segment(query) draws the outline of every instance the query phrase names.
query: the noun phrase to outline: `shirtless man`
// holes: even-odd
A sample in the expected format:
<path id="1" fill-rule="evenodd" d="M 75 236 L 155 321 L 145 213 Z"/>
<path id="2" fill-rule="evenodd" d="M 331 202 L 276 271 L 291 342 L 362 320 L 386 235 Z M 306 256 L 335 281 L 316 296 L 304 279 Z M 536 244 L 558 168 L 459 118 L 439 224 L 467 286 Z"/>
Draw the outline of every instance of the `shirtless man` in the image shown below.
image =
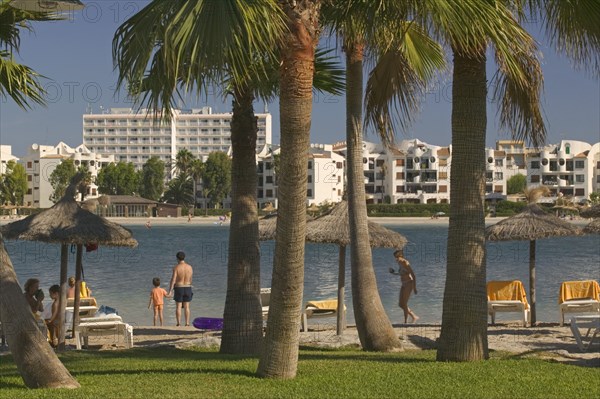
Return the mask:
<path id="1" fill-rule="evenodd" d="M 181 312 L 182 304 L 185 311 L 185 325 L 189 327 L 190 314 L 189 303 L 192 299 L 192 275 L 193 273 L 192 266 L 188 264 L 184 261 L 185 257 L 185 253 L 180 251 L 176 255 L 178 262 L 174 267 L 170 285 L 169 295 L 174 295 L 174 299 L 176 302 L 176 318 L 177 326 L 180 326 Z"/>

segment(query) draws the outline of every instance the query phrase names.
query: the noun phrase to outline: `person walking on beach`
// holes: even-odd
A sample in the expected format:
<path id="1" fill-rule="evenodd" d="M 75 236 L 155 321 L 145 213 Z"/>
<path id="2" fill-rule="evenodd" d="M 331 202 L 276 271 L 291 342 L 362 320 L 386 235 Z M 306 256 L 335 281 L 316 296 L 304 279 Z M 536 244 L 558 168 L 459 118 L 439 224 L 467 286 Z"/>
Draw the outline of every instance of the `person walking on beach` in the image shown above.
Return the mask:
<path id="1" fill-rule="evenodd" d="M 148 310 L 152 304 L 154 306 L 153 325 L 156 326 L 157 324 L 157 318 L 159 321 L 161 326 L 163 326 L 163 313 L 164 297 L 170 298 L 169 294 L 164 289 L 160 287 L 160 278 L 156 277 L 152 280 L 154 287 L 151 291 L 149 304 L 148 306 Z"/>
<path id="2" fill-rule="evenodd" d="M 176 325 L 179 326 L 181 317 L 181 310 L 183 306 L 185 314 L 185 325 L 189 327 L 190 313 L 189 302 L 191 302 L 193 294 L 192 291 L 192 277 L 193 271 L 192 266 L 185 262 L 185 253 L 181 251 L 176 254 L 178 262 L 174 267 L 170 285 L 169 296 L 173 294 L 176 305 Z"/>
<path id="3" fill-rule="evenodd" d="M 407 259 L 405 259 L 402 250 L 398 250 L 394 252 L 394 256 L 399 265 L 399 271 L 395 272 L 394 268 L 389 268 L 389 272 L 396 275 L 400 275 L 401 279 L 401 287 L 399 297 L 399 305 L 402 309 L 404 313 L 404 323 L 408 323 L 408 317 L 412 317 L 412 322 L 416 322 L 419 318 L 408 306 L 408 302 L 411 294 L 413 291 L 417 295 L 416 282 L 416 277 Z"/>

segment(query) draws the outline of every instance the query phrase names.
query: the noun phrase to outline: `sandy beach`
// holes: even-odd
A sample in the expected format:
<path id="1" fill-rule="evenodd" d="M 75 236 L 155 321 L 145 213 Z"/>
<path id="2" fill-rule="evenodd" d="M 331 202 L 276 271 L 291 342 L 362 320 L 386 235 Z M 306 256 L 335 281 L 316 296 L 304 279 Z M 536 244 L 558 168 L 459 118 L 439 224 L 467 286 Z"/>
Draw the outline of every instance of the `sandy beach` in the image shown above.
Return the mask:
<path id="1" fill-rule="evenodd" d="M 600 367 L 600 343 L 596 341 L 588 351 L 581 353 L 568 325 L 562 327 L 555 323 L 541 323 L 533 327 L 523 327 L 515 322 L 506 324 L 490 325 L 488 329 L 488 339 L 490 351 L 506 352 L 518 357 L 526 357 L 533 356 L 574 365 L 590 367 Z M 134 348 L 150 348 L 160 346 L 168 346 L 176 348 L 198 347 L 217 347 L 220 343 L 220 332 L 201 331 L 193 327 L 181 327 L 167 326 L 161 327 L 141 326 L 134 328 Z M 314 324 L 309 331 L 300 333 L 300 345 L 305 346 L 329 348 L 347 346 L 358 348 L 360 347 L 357 331 L 354 326 L 349 326 L 341 336 L 336 336 L 333 324 Z M 420 350 L 436 348 L 441 326 L 429 324 L 417 324 L 415 325 L 395 325 L 394 329 L 401 340 L 404 350 Z M 88 350 L 121 350 L 125 348 L 122 337 L 91 337 Z M 74 341 L 70 338 L 67 342 L 70 350 L 74 350 Z"/>

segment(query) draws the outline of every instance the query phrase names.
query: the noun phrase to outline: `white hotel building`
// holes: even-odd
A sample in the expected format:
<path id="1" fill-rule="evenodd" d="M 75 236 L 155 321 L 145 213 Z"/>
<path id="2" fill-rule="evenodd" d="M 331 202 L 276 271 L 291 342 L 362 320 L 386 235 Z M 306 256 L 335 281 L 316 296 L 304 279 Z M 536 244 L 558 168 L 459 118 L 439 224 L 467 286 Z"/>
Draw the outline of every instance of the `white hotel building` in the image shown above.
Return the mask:
<path id="1" fill-rule="evenodd" d="M 560 194 L 571 197 L 573 201 L 577 203 L 588 199 L 590 193 L 600 190 L 600 142 L 592 145 L 584 142 L 572 140 L 563 140 L 558 144 L 549 145 L 531 152 L 527 155 L 527 165 L 528 169 L 527 180 L 528 186 L 546 185 L 554 197 Z"/>
<path id="2" fill-rule="evenodd" d="M 342 200 L 345 186 L 345 157 L 334 151 L 333 145 L 325 144 L 311 144 L 309 151 L 307 186 L 307 205 L 318 205 L 326 202 L 336 203 Z M 277 207 L 277 178 L 274 168 L 274 156 L 280 153 L 279 147 L 263 146 L 257 154 L 258 191 L 257 196 L 258 205 L 261 209 L 268 202 Z"/>
<path id="3" fill-rule="evenodd" d="M 49 199 L 54 190 L 50 183 L 50 175 L 54 170 L 63 160 L 70 159 L 74 161 L 75 167 L 79 167 L 80 165 L 87 166 L 93 178 L 97 176 L 99 170 L 103 167 L 115 161 L 114 156 L 110 155 L 107 156 L 98 154 L 91 151 L 84 145 L 73 148 L 61 142 L 55 146 L 32 144 L 28 150 L 28 154 L 21 159 L 26 171 L 27 177 L 28 190 L 24 198 L 24 205 L 40 208 L 49 208 L 55 204 Z M 95 198 L 99 196 L 98 190 L 96 185 L 92 183 L 88 188 L 85 198 Z"/>
<path id="4" fill-rule="evenodd" d="M 198 109 L 184 110 L 174 110 L 170 122 L 159 122 L 152 112 L 144 109 L 136 112 L 129 108 L 112 108 L 107 113 L 83 115 L 83 142 L 92 151 L 103 154 L 114 154 L 116 162 L 132 162 L 138 170 L 154 155 L 169 165 L 174 160 L 179 150 L 188 148 L 196 158 L 204 159 L 213 151 L 230 152 L 231 142 L 231 132 L 230 125 L 232 113 L 212 113 L 211 106 Z M 270 113 L 257 113 L 258 123 L 257 149 L 271 142 L 272 134 L 271 117 Z"/>
<path id="5" fill-rule="evenodd" d="M 19 159 L 15 156 L 12 153 L 12 146 L 10 145 L 0 145 L 0 175 L 4 174 L 6 170 L 6 166 L 8 162 L 12 160 L 14 161 L 18 161 Z"/>

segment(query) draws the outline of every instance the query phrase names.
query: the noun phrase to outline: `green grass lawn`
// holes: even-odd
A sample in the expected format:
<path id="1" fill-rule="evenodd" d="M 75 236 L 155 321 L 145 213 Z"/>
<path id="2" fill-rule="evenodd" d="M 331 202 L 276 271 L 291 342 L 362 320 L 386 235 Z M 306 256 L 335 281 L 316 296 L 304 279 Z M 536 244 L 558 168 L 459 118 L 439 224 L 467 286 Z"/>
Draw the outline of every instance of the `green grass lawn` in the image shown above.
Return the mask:
<path id="1" fill-rule="evenodd" d="M 470 363 L 440 363 L 435 361 L 435 351 L 410 351 L 392 354 L 368 353 L 353 349 L 329 350 L 305 348 L 301 351 L 297 379 L 284 381 L 260 379 L 254 375 L 258 362 L 257 358 L 223 355 L 209 350 L 161 348 L 141 348 L 122 351 L 72 351 L 59 355 L 62 361 L 83 387 L 76 390 L 30 390 L 25 387 L 10 356 L 0 357 L 0 398 L 213 398 L 220 397 L 243 398 L 288 398 L 292 397 L 325 398 L 411 398 L 416 397 L 439 398 L 595 398 L 600 397 L 600 369 L 561 364 L 555 362 L 494 353 L 489 361 Z"/>

